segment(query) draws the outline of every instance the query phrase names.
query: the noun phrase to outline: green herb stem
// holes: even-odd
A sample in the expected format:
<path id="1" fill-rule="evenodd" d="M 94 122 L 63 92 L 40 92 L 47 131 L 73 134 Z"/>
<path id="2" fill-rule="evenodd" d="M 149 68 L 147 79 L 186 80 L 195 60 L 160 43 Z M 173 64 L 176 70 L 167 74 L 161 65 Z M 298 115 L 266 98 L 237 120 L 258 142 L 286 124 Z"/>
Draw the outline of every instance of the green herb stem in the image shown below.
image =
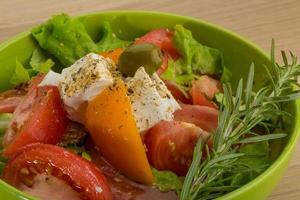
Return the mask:
<path id="1" fill-rule="evenodd" d="M 193 161 L 184 182 L 180 198 L 182 200 L 210 199 L 219 197 L 235 189 L 237 187 L 230 184 L 235 176 L 226 176 L 234 171 L 238 173 L 243 171 L 247 171 L 247 167 L 241 160 L 245 154 L 239 151 L 237 144 L 243 144 L 263 142 L 274 139 L 278 139 L 286 136 L 286 133 L 273 133 L 274 127 L 279 129 L 282 127 L 276 127 L 277 120 L 270 123 L 265 121 L 271 116 L 277 116 L 279 118 L 287 114 L 283 109 L 282 102 L 291 101 L 300 98 L 300 90 L 295 90 L 297 76 L 300 75 L 300 65 L 297 64 L 297 59 L 291 52 L 291 63 L 289 64 L 285 52 L 282 53 L 284 63 L 283 67 L 275 63 L 274 45 L 274 41 L 272 41 L 271 52 L 271 67 L 265 68 L 270 79 L 270 84 L 263 87 L 256 92 L 253 91 L 254 69 L 254 63 L 250 67 L 246 87 L 243 87 L 243 79 L 240 80 L 234 96 L 230 84 L 223 84 L 224 94 L 219 113 L 218 126 L 213 135 L 213 147 L 211 151 L 206 150 L 207 155 L 206 159 L 202 157 L 202 147 L 206 145 L 198 142 L 197 146 L 195 147 Z M 265 128 L 267 133 L 271 133 L 262 135 L 255 132 L 254 127 L 261 126 Z M 265 168 L 266 164 L 262 163 L 261 169 Z"/>

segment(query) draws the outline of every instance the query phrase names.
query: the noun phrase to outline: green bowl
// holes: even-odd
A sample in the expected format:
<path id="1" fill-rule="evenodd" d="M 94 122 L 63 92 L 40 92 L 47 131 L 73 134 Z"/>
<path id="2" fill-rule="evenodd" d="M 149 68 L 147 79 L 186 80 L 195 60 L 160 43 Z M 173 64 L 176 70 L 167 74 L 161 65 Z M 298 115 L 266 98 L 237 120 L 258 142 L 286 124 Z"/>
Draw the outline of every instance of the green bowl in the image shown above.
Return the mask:
<path id="1" fill-rule="evenodd" d="M 223 52 L 226 66 L 230 69 L 233 75 L 231 81 L 234 86 L 241 77 L 247 77 L 248 68 L 253 61 L 256 67 L 255 87 L 259 87 L 267 78 L 263 70 L 262 65 L 268 65 L 270 61 L 266 53 L 254 44 L 238 35 L 221 27 L 199 20 L 187 17 L 164 13 L 137 11 L 113 11 L 111 12 L 102 12 L 78 16 L 83 19 L 84 23 L 88 32 L 94 40 L 98 40 L 101 36 L 101 29 L 103 21 L 110 21 L 117 36 L 124 39 L 133 39 L 153 29 L 160 28 L 172 28 L 177 24 L 182 24 L 193 32 L 195 38 L 203 44 L 216 48 Z M 288 107 L 288 111 L 292 113 L 292 117 L 287 123 L 289 136 L 283 140 L 271 144 L 271 155 L 274 161 L 270 167 L 254 180 L 242 187 L 224 196 L 219 199 L 254 200 L 264 199 L 267 197 L 278 182 L 287 166 L 299 136 L 299 123 L 296 123 L 298 115 L 300 111 L 300 102 L 292 102 Z M 16 56 L 21 62 L 27 62 L 31 55 L 37 44 L 28 30 L 1 44 L 0 47 L 0 91 L 10 88 L 9 80 L 14 70 Z M 15 189 L 4 182 L 0 180 L 0 199 L 20 200 L 21 199 L 35 199 Z"/>

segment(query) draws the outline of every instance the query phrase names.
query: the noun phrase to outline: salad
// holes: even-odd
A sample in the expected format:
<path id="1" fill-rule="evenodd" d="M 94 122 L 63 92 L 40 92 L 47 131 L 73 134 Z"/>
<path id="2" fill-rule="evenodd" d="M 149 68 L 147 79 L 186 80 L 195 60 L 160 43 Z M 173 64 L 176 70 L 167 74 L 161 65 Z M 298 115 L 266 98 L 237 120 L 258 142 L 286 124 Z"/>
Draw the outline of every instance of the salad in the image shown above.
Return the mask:
<path id="1" fill-rule="evenodd" d="M 254 179 L 272 164 L 273 160 L 270 155 L 270 140 L 282 140 L 287 134 L 284 128 L 285 122 L 290 116 L 285 110 L 288 101 L 292 101 L 300 97 L 297 80 L 300 70 L 296 57 L 291 53 L 290 58 L 282 51 L 283 65 L 276 63 L 274 56 L 274 41 L 272 42 L 270 66 L 264 66 L 269 79 L 259 88 L 254 90 L 254 64 L 250 66 L 247 80 L 240 80 L 238 86 L 233 88 L 230 84 L 231 73 L 224 63 L 222 52 L 197 42 L 190 30 L 179 24 L 171 29 L 163 28 L 150 31 L 132 41 L 128 41 L 117 37 L 109 22 L 103 22 L 99 41 L 92 40 L 81 20 L 72 18 L 65 14 L 54 16 L 47 22 L 35 28 L 30 32 L 38 45 L 28 62 L 21 63 L 16 56 L 15 70 L 10 80 L 11 88 L 0 93 L 0 116 L 1 150 L 0 165 L 1 179 L 18 189 L 38 199 L 131 200 L 159 199 L 164 200 L 178 199 L 182 200 L 215 199 L 240 187 Z"/>

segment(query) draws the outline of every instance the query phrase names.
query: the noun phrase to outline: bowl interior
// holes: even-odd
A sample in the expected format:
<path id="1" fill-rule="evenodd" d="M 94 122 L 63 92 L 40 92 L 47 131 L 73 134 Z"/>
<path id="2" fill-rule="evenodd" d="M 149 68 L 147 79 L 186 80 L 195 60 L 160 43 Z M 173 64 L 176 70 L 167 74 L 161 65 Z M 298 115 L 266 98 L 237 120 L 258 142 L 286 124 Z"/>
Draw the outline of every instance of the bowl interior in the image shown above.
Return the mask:
<path id="1" fill-rule="evenodd" d="M 191 18 L 162 13 L 121 11 L 109 12 L 90 14 L 78 17 L 83 21 L 88 32 L 96 42 L 101 37 L 103 21 L 110 21 L 116 35 L 121 38 L 131 40 L 153 29 L 160 28 L 172 28 L 177 24 L 182 24 L 193 32 L 194 37 L 200 42 L 206 45 L 219 49 L 223 54 L 226 65 L 232 73 L 231 83 L 236 86 L 238 80 L 242 77 L 246 79 L 249 66 L 253 62 L 255 65 L 255 87 L 262 85 L 267 79 L 266 74 L 263 70 L 263 65 L 268 65 L 269 59 L 267 55 L 260 49 L 250 42 L 244 39 L 236 34 L 222 28 L 203 21 L 196 20 Z M 0 45 L 0 91 L 10 88 L 9 80 L 14 70 L 16 57 L 22 62 L 27 63 L 30 57 L 37 44 L 34 40 L 29 31 L 27 31 L 5 42 Z M 26 196 L 2 182 L 0 182 L 1 199 L 6 197 L 6 199 L 26 199 Z M 290 135 L 296 135 L 295 120 L 296 113 L 298 108 L 295 103 L 291 103 L 288 110 L 292 112 L 293 120 L 288 121 L 289 130 Z M 275 159 L 281 153 L 290 137 L 287 137 L 284 141 L 271 144 L 272 152 L 272 157 Z M 229 199 L 232 194 L 228 194 Z M 242 187 L 239 192 L 241 194 Z"/>

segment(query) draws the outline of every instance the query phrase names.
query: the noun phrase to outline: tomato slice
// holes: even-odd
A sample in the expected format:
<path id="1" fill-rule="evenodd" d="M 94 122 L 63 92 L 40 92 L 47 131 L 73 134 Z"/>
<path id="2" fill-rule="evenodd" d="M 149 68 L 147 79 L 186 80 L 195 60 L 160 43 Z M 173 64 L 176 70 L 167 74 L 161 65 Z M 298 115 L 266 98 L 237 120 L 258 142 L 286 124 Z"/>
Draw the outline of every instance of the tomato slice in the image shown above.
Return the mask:
<path id="1" fill-rule="evenodd" d="M 0 113 L 13 113 L 18 104 L 22 101 L 22 97 L 18 96 L 14 96 L 16 97 L 1 98 L 3 99 L 0 98 Z"/>
<path id="2" fill-rule="evenodd" d="M 21 147 L 27 144 L 39 142 L 44 143 L 55 144 L 60 141 L 67 127 L 68 122 L 66 113 L 63 107 L 58 89 L 57 87 L 53 86 L 44 86 L 42 87 L 32 87 L 24 98 L 22 102 L 18 105 L 13 115 L 13 117 L 9 127 L 7 130 L 3 139 L 3 144 L 4 148 L 3 155 L 7 157 L 11 156 L 15 152 Z"/>
<path id="3" fill-rule="evenodd" d="M 25 95 L 26 95 L 28 88 L 32 88 L 37 86 L 43 78 L 45 76 L 41 74 L 42 75 L 40 75 L 33 77 L 31 81 L 28 82 L 29 86 L 26 84 L 21 85 L 16 87 L 16 88 L 8 90 L 4 92 L 0 93 L 0 113 L 13 113 L 16 108 L 22 100 Z"/>
<path id="4" fill-rule="evenodd" d="M 168 54 L 174 59 L 176 59 L 180 57 L 180 55 L 177 50 L 172 41 L 174 32 L 167 29 L 156 29 L 146 34 L 135 41 L 136 44 L 143 43 L 151 43 L 156 45 L 164 52 Z"/>
<path id="5" fill-rule="evenodd" d="M 111 192 L 101 171 L 92 163 L 60 147 L 54 145 L 34 143 L 26 146 L 20 149 L 8 162 L 3 171 L 2 179 L 8 183 L 22 190 L 38 196 L 42 199 L 48 198 L 49 199 L 54 199 L 53 196 L 60 194 L 61 199 L 78 199 L 101 200 L 112 200 Z M 57 188 L 57 184 L 62 187 L 55 191 L 53 189 Z M 47 182 L 46 186 L 43 182 Z M 56 192 L 51 194 L 50 192 Z"/>
<path id="6" fill-rule="evenodd" d="M 222 91 L 222 90 L 220 82 L 206 75 L 202 75 L 198 80 L 194 81 L 192 87 L 190 91 L 191 97 L 192 95 L 193 104 L 198 105 L 208 106 L 210 107 L 217 108 L 217 105 L 213 102 L 211 101 L 217 93 Z"/>
<path id="7" fill-rule="evenodd" d="M 11 89 L 4 92 L 0 93 L 0 113 L 13 113 L 18 104 L 20 103 L 23 97 L 26 93 L 26 92 L 25 88 L 19 88 L 21 89 L 15 88 L 17 89 Z"/>
<path id="8" fill-rule="evenodd" d="M 164 82 L 166 86 L 171 93 L 174 98 L 182 103 L 186 104 L 190 104 L 193 102 L 185 95 L 184 94 L 176 85 L 169 81 L 165 80 L 164 81 Z"/>
<path id="9" fill-rule="evenodd" d="M 200 136 L 205 140 L 209 137 L 209 133 L 194 125 L 189 123 L 177 121 L 161 121 L 148 131 L 145 136 L 144 141 L 146 145 L 147 149 L 147 155 L 150 162 L 154 167 L 160 170 L 169 170 L 175 172 L 178 176 L 185 176 L 191 163 L 194 149 L 195 145 L 197 141 Z"/>
<path id="10" fill-rule="evenodd" d="M 172 39 L 173 41 L 173 36 L 174 32 L 167 29 L 157 29 L 150 32 L 139 38 L 135 41 L 136 44 L 143 43 L 150 43 L 155 45 L 159 47 L 162 51 L 164 55 L 163 62 L 162 66 L 156 71 L 159 75 L 165 71 L 167 69 L 168 65 L 168 59 L 171 58 L 175 60 L 179 58 L 180 56 L 179 52 L 178 51 L 174 45 Z"/>
<path id="11" fill-rule="evenodd" d="M 181 104 L 181 109 L 175 111 L 174 116 L 174 120 L 187 122 L 195 125 L 201 128 L 206 131 L 210 132 L 214 131 L 217 127 L 218 123 L 218 110 L 215 109 L 210 107 L 205 106 L 193 105 Z"/>
<path id="12" fill-rule="evenodd" d="M 160 76 L 165 70 L 166 72 L 166 70 L 168 67 L 168 63 L 169 55 L 165 54 L 163 56 L 162 64 L 156 71 L 156 73 Z"/>

